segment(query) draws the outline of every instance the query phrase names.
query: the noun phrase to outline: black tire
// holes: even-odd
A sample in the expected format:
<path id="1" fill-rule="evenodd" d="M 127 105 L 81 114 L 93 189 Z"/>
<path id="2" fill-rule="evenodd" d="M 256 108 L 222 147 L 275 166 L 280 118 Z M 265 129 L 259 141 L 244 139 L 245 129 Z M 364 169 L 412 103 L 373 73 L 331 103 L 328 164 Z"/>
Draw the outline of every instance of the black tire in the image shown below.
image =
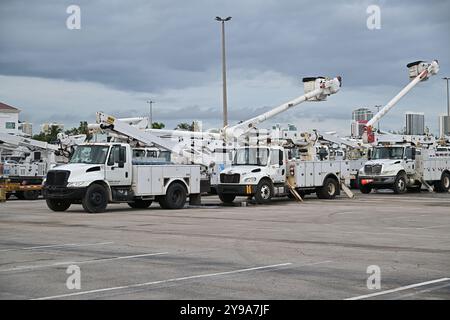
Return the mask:
<path id="1" fill-rule="evenodd" d="M 6 193 L 5 198 L 6 196 L 6 200 L 7 200 L 11 197 L 11 193 Z"/>
<path id="2" fill-rule="evenodd" d="M 324 182 L 322 187 L 318 188 L 316 192 L 318 198 L 321 199 L 332 199 L 336 197 L 336 196 L 339 192 L 339 185 L 337 181 L 335 179 L 331 178 L 326 178 Z"/>
<path id="3" fill-rule="evenodd" d="M 398 173 L 396 177 L 394 182 L 393 189 L 394 193 L 397 194 L 402 194 L 406 192 L 407 190 L 406 179 L 406 175 L 403 173 Z"/>
<path id="4" fill-rule="evenodd" d="M 152 200 L 144 200 L 138 199 L 133 202 L 129 202 L 128 204 L 131 208 L 140 209 L 144 209 L 150 207 L 152 203 Z"/>
<path id="5" fill-rule="evenodd" d="M 16 191 L 14 195 L 20 200 L 25 200 L 24 192 L 22 191 Z"/>
<path id="6" fill-rule="evenodd" d="M 87 190 L 82 200 L 82 205 L 85 211 L 89 213 L 101 213 L 105 211 L 108 203 L 108 195 L 106 189 L 101 185 L 93 183 L 95 184 L 90 185 Z"/>
<path id="7" fill-rule="evenodd" d="M 372 191 L 372 187 L 369 185 L 363 185 L 360 181 L 359 183 L 359 188 L 360 192 L 364 194 L 368 194 Z"/>
<path id="8" fill-rule="evenodd" d="M 446 172 L 444 172 L 441 176 L 441 178 L 438 182 L 437 180 L 434 184 L 436 193 L 437 192 L 448 192 L 450 188 L 450 174 L 449 174 Z"/>
<path id="9" fill-rule="evenodd" d="M 233 203 L 233 202 L 236 197 L 236 195 L 230 194 L 225 194 L 219 193 L 218 195 L 220 200 L 224 203 L 229 204 Z"/>
<path id="10" fill-rule="evenodd" d="M 179 183 L 177 182 L 173 182 L 168 188 L 165 196 L 162 196 L 159 201 L 161 207 L 165 209 L 179 209 L 183 208 L 186 202 L 187 197 L 187 193 L 185 187 Z"/>
<path id="11" fill-rule="evenodd" d="M 53 211 L 59 212 L 66 211 L 71 205 L 71 204 L 68 200 L 52 199 L 46 199 L 46 203 L 49 209 Z"/>
<path id="12" fill-rule="evenodd" d="M 255 199 L 258 204 L 262 204 L 270 202 L 271 198 L 273 197 L 274 191 L 272 183 L 269 179 L 262 179 L 258 184 L 255 191 L 255 196 L 254 194 Z"/>
<path id="13" fill-rule="evenodd" d="M 28 190 L 30 191 L 25 191 L 23 192 L 23 196 L 25 200 L 36 200 L 38 199 L 40 195 L 40 191 L 38 190 Z"/>

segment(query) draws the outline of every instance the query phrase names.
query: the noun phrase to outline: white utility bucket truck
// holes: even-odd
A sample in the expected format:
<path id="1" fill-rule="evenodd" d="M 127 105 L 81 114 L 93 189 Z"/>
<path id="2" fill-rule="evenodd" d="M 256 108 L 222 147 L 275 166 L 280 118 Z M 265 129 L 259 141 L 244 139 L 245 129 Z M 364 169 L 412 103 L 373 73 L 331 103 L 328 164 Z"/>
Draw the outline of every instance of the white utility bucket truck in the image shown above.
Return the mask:
<path id="1" fill-rule="evenodd" d="M 351 193 L 344 185 L 349 182 L 349 167 L 347 161 L 323 161 L 315 160 L 311 150 L 315 148 L 314 142 L 308 141 L 309 136 L 306 132 L 297 142 L 295 137 L 288 137 L 282 136 L 274 141 L 268 139 L 267 143 L 240 147 L 236 151 L 233 164 L 222 171 L 220 175 L 220 180 L 217 191 L 222 202 L 231 203 L 238 196 L 254 197 L 257 203 L 265 203 L 277 196 L 288 196 L 292 193 L 297 199 L 301 200 L 301 195 L 316 192 L 319 198 L 333 198 L 340 193 L 340 188 L 342 181 L 347 192 Z M 340 77 L 333 79 L 318 77 L 316 78 L 303 78 L 305 94 L 300 97 L 271 110 L 264 114 L 232 127 L 224 127 L 225 135 L 229 139 L 239 137 L 253 130 L 257 124 L 291 108 L 300 103 L 307 101 L 322 101 L 339 90 L 341 83 Z"/>
<path id="2" fill-rule="evenodd" d="M 407 93 L 418 83 L 427 79 L 438 72 L 439 68 L 438 62 L 435 60 L 430 63 L 422 61 L 418 61 L 408 64 L 409 76 L 412 81 L 403 89 L 367 123 L 367 129 L 364 142 L 376 143 L 368 160 L 359 172 L 359 187 L 362 193 L 370 193 L 372 189 L 381 189 L 390 188 L 396 193 L 403 193 L 409 190 L 420 190 L 423 184 L 429 191 L 433 191 L 432 184 L 436 192 L 447 192 L 450 188 L 450 157 L 446 153 L 439 152 L 440 149 L 433 136 L 424 135 L 420 136 L 382 135 L 377 135 L 376 140 L 371 127 L 378 121 Z"/>
<path id="3" fill-rule="evenodd" d="M 108 203 L 119 203 L 124 202 L 133 208 L 148 208 L 153 201 L 158 201 L 161 207 L 167 209 L 179 209 L 184 207 L 187 197 L 192 201 L 200 195 L 200 167 L 196 165 L 177 165 L 162 163 L 155 164 L 153 157 L 145 164 L 145 159 L 141 156 L 136 164 L 133 159 L 133 150 L 129 143 L 86 143 L 78 146 L 68 164 L 60 166 L 55 169 L 48 171 L 44 186 L 44 195 L 48 207 L 54 211 L 65 211 L 73 204 L 81 204 L 86 212 L 92 213 L 105 212 Z"/>

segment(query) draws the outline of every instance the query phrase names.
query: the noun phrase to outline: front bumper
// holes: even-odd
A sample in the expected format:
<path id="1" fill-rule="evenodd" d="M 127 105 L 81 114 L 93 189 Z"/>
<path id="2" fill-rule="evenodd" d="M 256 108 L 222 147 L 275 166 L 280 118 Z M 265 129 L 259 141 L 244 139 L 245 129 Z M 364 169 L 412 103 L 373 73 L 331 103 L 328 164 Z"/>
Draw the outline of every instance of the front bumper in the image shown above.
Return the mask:
<path id="1" fill-rule="evenodd" d="M 394 183 L 396 178 L 396 176 L 359 176 L 359 184 L 365 186 L 363 185 L 372 186 L 383 187 L 383 186 L 387 187 L 391 187 Z"/>
<path id="2" fill-rule="evenodd" d="M 256 185 L 252 185 L 232 184 L 218 184 L 217 188 L 219 194 L 232 194 L 238 196 L 242 196 L 255 195 Z"/>
<path id="3" fill-rule="evenodd" d="M 77 200 L 81 200 L 84 196 L 86 192 L 87 188 L 88 187 L 76 188 L 58 187 L 54 187 L 44 186 L 43 191 L 43 195 L 45 199 L 54 199 Z"/>

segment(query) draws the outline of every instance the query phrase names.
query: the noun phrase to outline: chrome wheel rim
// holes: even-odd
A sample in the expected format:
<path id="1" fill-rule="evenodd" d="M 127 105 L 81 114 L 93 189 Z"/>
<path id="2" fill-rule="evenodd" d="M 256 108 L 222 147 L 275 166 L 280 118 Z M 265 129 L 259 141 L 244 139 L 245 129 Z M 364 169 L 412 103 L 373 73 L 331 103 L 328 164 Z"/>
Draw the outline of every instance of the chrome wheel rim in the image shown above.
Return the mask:
<path id="1" fill-rule="evenodd" d="M 270 189 L 268 185 L 263 185 L 261 188 L 261 193 L 260 191 L 261 197 L 265 200 L 266 200 L 270 198 Z"/>

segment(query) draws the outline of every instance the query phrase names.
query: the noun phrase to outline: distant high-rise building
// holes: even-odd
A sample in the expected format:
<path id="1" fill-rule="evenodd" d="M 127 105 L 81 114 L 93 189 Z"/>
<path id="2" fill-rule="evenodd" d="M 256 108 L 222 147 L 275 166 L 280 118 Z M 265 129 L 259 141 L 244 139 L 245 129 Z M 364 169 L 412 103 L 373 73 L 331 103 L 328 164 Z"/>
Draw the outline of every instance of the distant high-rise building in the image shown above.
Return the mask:
<path id="1" fill-rule="evenodd" d="M 32 124 L 28 122 L 20 122 L 19 125 L 19 130 L 23 132 L 26 135 L 31 137 L 33 133 L 32 130 Z"/>
<path id="2" fill-rule="evenodd" d="M 440 137 L 444 137 L 445 135 L 450 136 L 450 116 L 446 115 L 442 115 L 440 116 L 439 117 L 439 135 Z"/>
<path id="3" fill-rule="evenodd" d="M 407 112 L 406 114 L 405 112 L 406 118 L 406 135 L 423 135 L 425 132 L 425 120 L 424 113 L 411 112 Z"/>
<path id="4" fill-rule="evenodd" d="M 57 128 L 61 131 L 65 130 L 64 129 L 64 124 L 52 123 L 45 123 L 41 125 L 41 132 L 48 134 L 51 132 L 53 126 Z"/>
<path id="5" fill-rule="evenodd" d="M 355 109 L 352 113 L 352 120 L 355 121 L 369 121 L 374 115 L 372 111 L 366 108 L 357 108 L 359 109 Z"/>

